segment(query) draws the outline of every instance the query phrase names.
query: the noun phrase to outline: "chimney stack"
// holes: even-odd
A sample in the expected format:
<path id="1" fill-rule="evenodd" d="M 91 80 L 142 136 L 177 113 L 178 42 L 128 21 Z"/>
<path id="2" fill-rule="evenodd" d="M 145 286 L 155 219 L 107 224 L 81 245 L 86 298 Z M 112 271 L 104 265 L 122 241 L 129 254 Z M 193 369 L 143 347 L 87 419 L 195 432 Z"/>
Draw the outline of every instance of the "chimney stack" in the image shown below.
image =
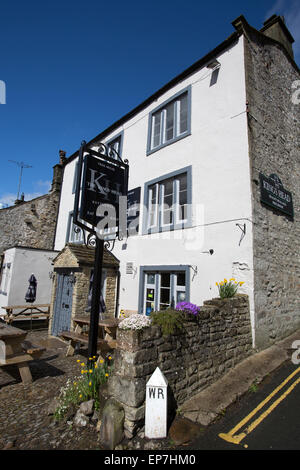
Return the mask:
<path id="1" fill-rule="evenodd" d="M 285 23 L 284 17 L 279 16 L 275 14 L 268 19 L 263 23 L 264 25 L 260 32 L 269 37 L 277 41 L 283 45 L 290 56 L 294 59 L 293 47 L 292 46 L 294 39 L 287 27 Z"/>
<path id="2" fill-rule="evenodd" d="M 62 150 L 59 150 L 60 164 L 64 164 L 66 160 L 66 152 Z"/>

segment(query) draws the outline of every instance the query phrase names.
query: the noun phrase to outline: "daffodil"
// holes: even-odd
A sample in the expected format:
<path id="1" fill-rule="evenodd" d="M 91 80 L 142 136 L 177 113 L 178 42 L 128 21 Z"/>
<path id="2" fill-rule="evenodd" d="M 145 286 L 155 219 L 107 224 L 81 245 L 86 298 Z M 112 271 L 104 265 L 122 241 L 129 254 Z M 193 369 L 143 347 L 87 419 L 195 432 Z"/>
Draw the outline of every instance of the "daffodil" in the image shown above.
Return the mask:
<path id="1" fill-rule="evenodd" d="M 92 384 L 91 380 L 89 383 L 89 386 L 93 385 Z"/>
<path id="2" fill-rule="evenodd" d="M 110 360 L 113 358 L 110 356 L 107 358 Z"/>
<path id="3" fill-rule="evenodd" d="M 109 374 L 107 373 L 104 375 L 107 377 L 109 377 Z"/>
<path id="4" fill-rule="evenodd" d="M 93 372 L 91 368 L 89 371 L 89 373 L 92 373 Z"/>

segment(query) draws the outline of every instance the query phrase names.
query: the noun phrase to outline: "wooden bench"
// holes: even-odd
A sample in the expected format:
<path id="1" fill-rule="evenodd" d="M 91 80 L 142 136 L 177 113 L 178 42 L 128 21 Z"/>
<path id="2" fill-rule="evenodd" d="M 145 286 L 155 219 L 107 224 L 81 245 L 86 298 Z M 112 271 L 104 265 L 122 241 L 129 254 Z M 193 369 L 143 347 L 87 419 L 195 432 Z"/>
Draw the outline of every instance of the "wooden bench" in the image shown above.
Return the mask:
<path id="1" fill-rule="evenodd" d="M 32 382 L 32 376 L 28 364 L 28 362 L 39 358 L 46 349 L 33 344 L 25 339 L 27 332 L 11 326 L 1 323 L 0 326 L 0 338 L 1 344 L 0 353 L 0 366 L 6 366 L 15 365 L 17 366 L 23 383 L 26 384 Z"/>
<path id="2" fill-rule="evenodd" d="M 64 331 L 59 334 L 59 336 L 63 339 L 69 340 L 69 345 L 66 354 L 66 356 L 71 356 L 74 354 L 76 345 L 80 345 L 80 343 L 87 344 L 88 344 L 89 340 L 88 336 L 87 334 L 83 334 L 75 331 L 74 332 L 68 331 Z M 99 338 L 97 342 L 97 349 L 100 353 L 101 354 L 105 354 L 112 350 L 112 346 L 104 339 Z"/>
<path id="3" fill-rule="evenodd" d="M 49 322 L 50 310 L 50 304 L 29 304 L 25 305 L 21 305 L 7 306 L 1 307 L 6 310 L 6 315 L 3 320 L 8 324 L 12 323 L 16 318 L 21 319 L 28 319 L 28 318 L 32 321 L 33 319 L 37 319 L 44 318 Z"/>

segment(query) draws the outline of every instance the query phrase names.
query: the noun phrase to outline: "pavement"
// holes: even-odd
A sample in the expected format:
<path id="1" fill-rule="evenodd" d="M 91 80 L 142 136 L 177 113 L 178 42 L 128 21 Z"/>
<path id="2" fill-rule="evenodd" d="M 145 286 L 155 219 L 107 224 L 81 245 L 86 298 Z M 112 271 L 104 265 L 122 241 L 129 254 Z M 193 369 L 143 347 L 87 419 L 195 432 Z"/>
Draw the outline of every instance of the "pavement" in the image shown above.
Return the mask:
<path id="1" fill-rule="evenodd" d="M 222 415 L 228 406 L 232 404 L 248 391 L 251 385 L 260 383 L 262 380 L 279 367 L 286 361 L 291 359 L 292 349 L 292 345 L 295 340 L 300 340 L 300 329 L 291 335 L 267 348 L 257 352 L 248 357 L 237 365 L 221 378 L 180 406 L 180 414 L 181 418 L 204 426 L 211 424 L 218 416 Z"/>

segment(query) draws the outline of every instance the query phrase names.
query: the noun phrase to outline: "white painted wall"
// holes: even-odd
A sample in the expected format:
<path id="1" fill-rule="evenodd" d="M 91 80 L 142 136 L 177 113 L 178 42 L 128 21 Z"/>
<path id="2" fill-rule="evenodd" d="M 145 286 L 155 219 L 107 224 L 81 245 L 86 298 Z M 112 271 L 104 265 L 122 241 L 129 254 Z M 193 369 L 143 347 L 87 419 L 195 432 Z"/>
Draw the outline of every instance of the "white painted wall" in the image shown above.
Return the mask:
<path id="1" fill-rule="evenodd" d="M 34 304 L 45 304 L 50 303 L 51 297 L 52 282 L 48 274 L 53 270 L 52 261 L 58 253 L 54 251 L 38 250 L 19 247 L 15 247 L 5 251 L 4 263 L 11 262 L 10 277 L 7 289 L 7 295 L 0 294 L 0 307 L 11 305 L 26 305 L 25 295 L 29 285 L 28 280 L 33 272 L 37 280 L 37 296 Z M 5 314 L 5 310 L 1 308 L 0 315 Z"/>
<path id="2" fill-rule="evenodd" d="M 129 190 L 141 185 L 141 203 L 144 197 L 143 190 L 146 182 L 192 164 L 193 228 L 155 235 L 138 235 L 127 240 L 127 249 L 122 249 L 125 241 L 116 243 L 114 254 L 120 261 L 121 280 L 120 297 L 120 308 L 134 310 L 138 309 L 139 269 L 140 265 L 191 265 L 190 301 L 199 305 L 205 300 L 219 295 L 215 282 L 234 275 L 245 283 L 242 291 L 250 295 L 252 324 L 254 328 L 253 293 L 253 271 L 250 174 L 248 147 L 243 36 L 235 44 L 217 57 L 221 64 L 217 83 L 210 87 L 211 71 L 204 67 L 174 87 L 107 137 L 106 141 L 123 130 L 124 134 L 122 157 L 129 159 Z M 149 112 L 189 85 L 191 85 L 191 135 L 146 156 Z M 72 161 L 65 167 L 55 245 L 55 249 L 60 250 L 65 245 L 68 215 L 73 208 L 74 198 L 72 191 L 74 173 L 76 161 Z M 137 272 L 130 275 L 126 273 L 126 262 L 133 262 Z M 241 231 L 237 224 L 246 224 L 246 235 L 239 246 Z M 215 250 L 213 255 L 202 253 L 210 249 Z M 141 213 L 140 230 L 143 223 Z M 197 274 L 193 275 L 196 268 Z"/>

